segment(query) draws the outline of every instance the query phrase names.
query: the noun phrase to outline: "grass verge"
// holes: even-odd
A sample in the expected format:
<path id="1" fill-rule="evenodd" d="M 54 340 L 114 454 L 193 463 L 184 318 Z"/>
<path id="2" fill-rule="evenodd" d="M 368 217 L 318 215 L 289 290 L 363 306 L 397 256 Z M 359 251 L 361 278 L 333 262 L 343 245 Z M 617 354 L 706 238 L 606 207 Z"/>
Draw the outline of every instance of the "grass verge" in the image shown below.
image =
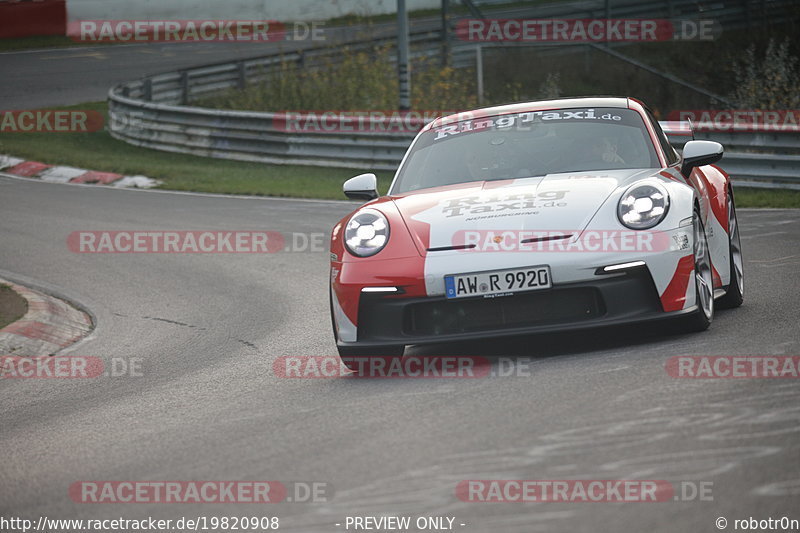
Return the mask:
<path id="1" fill-rule="evenodd" d="M 25 50 L 64 48 L 84 46 L 100 46 L 113 45 L 118 43 L 110 42 L 86 41 L 86 42 L 74 40 L 66 36 L 55 35 L 49 36 L 34 36 L 18 38 L 4 39 L 0 39 L 0 52 L 9 52 Z"/>
<path id="2" fill-rule="evenodd" d="M 277 165 L 232 161 L 163 152 L 132 146 L 112 138 L 106 131 L 81 134 L 0 134 L 0 153 L 56 165 L 64 165 L 128 175 L 143 175 L 163 181 L 162 189 L 202 192 L 304 198 L 345 199 L 340 189 L 345 180 L 364 171 L 360 170 L 291 165 Z M 737 207 L 800 208 L 800 191 L 768 189 L 736 188 Z M 108 110 L 105 101 L 72 106 L 65 109 L 95 110 L 105 114 Z M 385 193 L 393 176 L 390 172 L 378 172 L 379 189 Z"/>
<path id="3" fill-rule="evenodd" d="M 201 192 L 344 200 L 341 183 L 365 170 L 292 165 L 277 165 L 226 160 L 171 153 L 136 147 L 112 138 L 107 132 L 61 134 L 39 133 L 0 134 L 0 153 L 54 165 L 63 165 L 128 175 L 143 175 L 163 181 L 162 189 Z M 61 108 L 66 109 L 95 110 L 107 114 L 107 105 L 104 101 Z M 378 172 L 379 188 L 385 193 L 393 175 L 388 172 Z"/>
<path id="4" fill-rule="evenodd" d="M 0 329 L 22 318 L 27 312 L 28 308 L 27 301 L 13 290 L 9 285 L 4 284 L 0 284 Z"/>
<path id="5" fill-rule="evenodd" d="M 734 193 L 737 207 L 764 208 L 800 208 L 800 191 L 796 190 L 776 189 L 763 189 L 739 187 L 734 189 Z"/>

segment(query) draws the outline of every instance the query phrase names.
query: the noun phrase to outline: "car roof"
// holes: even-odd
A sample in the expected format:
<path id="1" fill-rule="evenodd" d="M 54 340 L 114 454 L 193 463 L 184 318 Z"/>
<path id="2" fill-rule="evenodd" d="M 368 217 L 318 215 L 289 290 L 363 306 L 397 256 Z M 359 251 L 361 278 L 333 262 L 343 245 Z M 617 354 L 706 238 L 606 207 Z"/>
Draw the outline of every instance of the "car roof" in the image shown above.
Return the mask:
<path id="1" fill-rule="evenodd" d="M 629 98 L 623 97 L 580 97 L 578 98 L 563 98 L 519 103 L 483 108 L 441 117 L 428 124 L 423 130 L 424 131 L 439 127 L 443 124 L 492 116 L 543 110 L 594 107 L 627 108 L 631 107 Z"/>

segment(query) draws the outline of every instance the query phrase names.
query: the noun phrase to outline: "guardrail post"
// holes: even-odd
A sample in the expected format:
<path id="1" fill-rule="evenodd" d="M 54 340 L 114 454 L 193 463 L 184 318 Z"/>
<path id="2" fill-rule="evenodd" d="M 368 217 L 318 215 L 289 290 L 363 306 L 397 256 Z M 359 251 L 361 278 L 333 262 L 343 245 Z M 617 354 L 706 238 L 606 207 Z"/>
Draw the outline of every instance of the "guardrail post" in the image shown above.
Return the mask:
<path id="1" fill-rule="evenodd" d="M 442 49 L 441 66 L 445 67 L 450 64 L 449 57 L 450 53 L 449 52 L 450 45 L 449 40 L 449 4 L 450 0 L 442 0 L 441 15 Z"/>
<path id="2" fill-rule="evenodd" d="M 145 78 L 143 81 L 143 88 L 142 86 L 143 94 L 143 99 L 146 101 L 152 101 L 152 78 Z"/>
<path id="3" fill-rule="evenodd" d="M 237 77 L 237 86 L 239 90 L 245 90 L 247 81 L 246 76 L 246 66 L 244 61 L 240 61 L 236 63 L 238 76 Z"/>
<path id="4" fill-rule="evenodd" d="M 409 41 L 409 29 L 408 16 L 406 8 L 406 0 L 397 0 L 398 23 L 397 62 L 399 85 L 399 103 L 398 108 L 402 111 L 411 109 L 411 93 L 409 63 L 410 48 Z"/>
<path id="5" fill-rule="evenodd" d="M 188 71 L 181 71 L 180 76 L 180 83 L 181 91 L 180 100 L 182 105 L 186 105 L 189 100 L 189 75 Z"/>

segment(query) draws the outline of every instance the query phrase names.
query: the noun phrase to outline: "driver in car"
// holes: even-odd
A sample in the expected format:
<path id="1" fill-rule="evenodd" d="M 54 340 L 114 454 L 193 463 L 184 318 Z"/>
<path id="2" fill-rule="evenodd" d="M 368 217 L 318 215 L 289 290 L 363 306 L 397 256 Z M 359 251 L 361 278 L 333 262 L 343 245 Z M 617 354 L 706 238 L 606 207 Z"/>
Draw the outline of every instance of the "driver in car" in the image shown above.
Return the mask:
<path id="1" fill-rule="evenodd" d="M 617 154 L 617 143 L 606 137 L 599 136 L 597 137 L 593 137 L 589 142 L 589 146 L 590 160 L 601 161 L 605 163 L 620 163 L 625 164 L 625 161 Z"/>

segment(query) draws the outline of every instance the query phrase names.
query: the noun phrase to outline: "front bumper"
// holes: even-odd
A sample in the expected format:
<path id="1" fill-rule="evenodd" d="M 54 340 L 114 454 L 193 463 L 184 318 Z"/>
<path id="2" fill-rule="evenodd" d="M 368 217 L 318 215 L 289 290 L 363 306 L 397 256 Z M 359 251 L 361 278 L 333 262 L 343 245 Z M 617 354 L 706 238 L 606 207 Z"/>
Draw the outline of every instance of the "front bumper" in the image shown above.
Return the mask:
<path id="1" fill-rule="evenodd" d="M 668 313 L 664 312 L 653 280 L 647 268 L 640 267 L 617 274 L 598 276 L 591 281 L 557 284 L 550 289 L 520 293 L 506 297 L 449 299 L 442 296 L 432 297 L 408 297 L 393 295 L 361 293 L 359 302 L 357 342 L 339 342 L 339 346 L 369 346 L 427 344 L 592 328 L 675 317 L 695 311 L 694 307 Z"/>

